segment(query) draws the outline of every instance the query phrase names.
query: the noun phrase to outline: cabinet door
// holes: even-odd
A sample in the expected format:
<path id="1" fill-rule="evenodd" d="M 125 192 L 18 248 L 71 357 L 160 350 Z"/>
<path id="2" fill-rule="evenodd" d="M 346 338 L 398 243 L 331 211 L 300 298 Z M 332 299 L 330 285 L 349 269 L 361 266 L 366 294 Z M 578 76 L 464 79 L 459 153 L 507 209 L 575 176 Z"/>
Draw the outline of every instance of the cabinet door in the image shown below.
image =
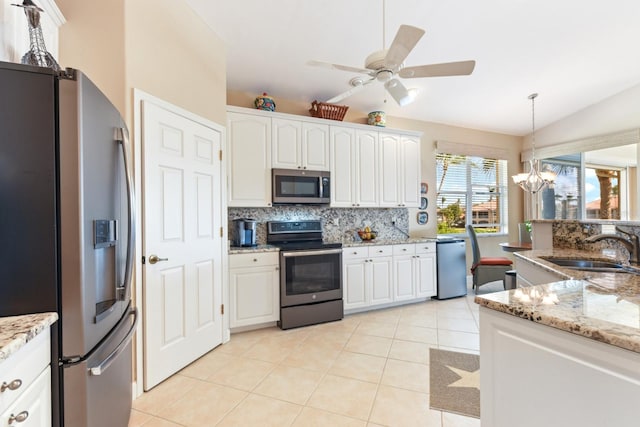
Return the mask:
<path id="1" fill-rule="evenodd" d="M 329 160 L 330 156 L 329 139 L 329 126 L 326 125 L 304 122 L 302 125 L 302 167 L 306 169 L 313 170 L 327 171 L 331 168 Z"/>
<path id="2" fill-rule="evenodd" d="M 353 172 L 357 175 L 355 177 L 356 189 L 356 207 L 376 207 L 378 203 L 378 133 L 370 131 L 357 131 L 356 136 L 357 140 L 356 167 Z"/>
<path id="3" fill-rule="evenodd" d="M 413 265 L 414 255 L 406 256 L 394 257 L 394 285 L 395 293 L 394 297 L 395 301 L 400 301 L 414 298 L 414 280 Z"/>
<path id="4" fill-rule="evenodd" d="M 424 254 L 418 255 L 414 258 L 416 291 L 416 297 L 422 298 L 423 297 L 429 297 L 436 294 L 436 253 L 431 254 Z"/>
<path id="5" fill-rule="evenodd" d="M 271 118 L 229 112 L 227 116 L 228 146 L 228 164 L 229 172 L 228 187 L 229 200 L 228 207 L 264 207 L 271 206 Z"/>
<path id="6" fill-rule="evenodd" d="M 0 425 L 5 426 L 15 426 L 38 427 L 51 426 L 51 379 L 50 368 L 48 365 L 34 381 L 25 390 L 12 405 L 7 408 L 0 416 Z M 27 416 L 22 422 L 11 418 L 20 416 Z"/>
<path id="7" fill-rule="evenodd" d="M 395 207 L 400 206 L 401 177 L 402 173 L 399 169 L 400 137 L 396 135 L 381 133 L 379 137 L 380 154 L 379 165 L 380 165 L 379 172 L 379 195 L 379 206 L 384 207 Z"/>
<path id="8" fill-rule="evenodd" d="M 420 205 L 420 182 L 421 178 L 420 163 L 420 139 L 417 137 L 402 136 L 400 140 L 400 152 L 399 157 L 400 163 L 399 176 L 401 192 L 400 193 L 400 205 L 407 207 L 414 207 L 418 208 Z"/>
<path id="9" fill-rule="evenodd" d="M 346 310 L 360 307 L 364 307 L 368 305 L 366 284 L 367 270 L 369 264 L 367 260 L 361 259 L 359 260 L 346 261 L 343 265 L 343 280 L 344 290 L 343 295 L 344 309 Z"/>
<path id="10" fill-rule="evenodd" d="M 335 127 L 331 126 L 330 131 L 331 182 L 331 207 L 351 207 L 355 205 L 355 184 L 353 171 L 356 167 L 355 158 L 355 133 L 354 129 Z"/>
<path id="11" fill-rule="evenodd" d="M 279 273 L 277 265 L 230 269 L 230 303 L 231 307 L 230 320 L 230 327 L 249 326 L 279 320 Z"/>
<path id="12" fill-rule="evenodd" d="M 369 261 L 369 267 L 371 271 L 370 279 L 367 284 L 371 291 L 370 305 L 375 305 L 393 302 L 393 257 L 380 257 L 378 258 L 371 258 Z"/>
<path id="13" fill-rule="evenodd" d="M 302 124 L 300 121 L 275 118 L 271 121 L 272 130 L 272 168 L 299 169 L 303 168 L 302 159 L 302 145 L 301 141 L 302 135 Z"/>

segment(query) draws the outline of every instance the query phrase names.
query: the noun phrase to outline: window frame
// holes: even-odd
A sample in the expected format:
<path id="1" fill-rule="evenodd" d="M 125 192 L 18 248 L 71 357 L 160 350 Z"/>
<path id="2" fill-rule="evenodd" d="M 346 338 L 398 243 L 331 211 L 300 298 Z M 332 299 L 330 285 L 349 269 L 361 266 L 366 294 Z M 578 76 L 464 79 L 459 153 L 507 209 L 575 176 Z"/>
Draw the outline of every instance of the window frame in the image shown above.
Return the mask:
<path id="1" fill-rule="evenodd" d="M 499 236 L 508 234 L 508 191 L 507 160 L 473 154 L 468 155 L 442 152 L 436 152 L 436 177 L 437 181 L 436 194 L 436 209 L 438 213 L 436 217 L 437 225 L 437 234 L 441 236 L 461 236 L 467 234 L 467 226 L 471 225 L 475 228 L 496 229 L 496 231 L 481 232 L 481 235 Z M 457 233 L 444 233 L 440 232 L 441 217 L 440 212 L 440 204 L 441 194 L 450 195 L 459 195 L 458 201 L 464 198 L 464 231 Z M 441 172 L 442 156 L 448 156 L 460 158 L 464 158 L 465 189 L 439 192 L 440 182 L 442 178 Z M 473 172 L 479 162 L 484 164 L 485 160 L 491 160 L 495 165 L 493 169 L 496 177 L 496 184 L 493 190 L 474 191 Z M 480 224 L 473 221 L 477 219 L 473 212 L 474 200 L 477 205 L 477 197 L 485 193 L 489 201 L 497 194 L 496 210 L 500 221 Z M 442 188 L 446 186 L 446 176 Z M 481 186 L 490 187 L 487 183 Z"/>

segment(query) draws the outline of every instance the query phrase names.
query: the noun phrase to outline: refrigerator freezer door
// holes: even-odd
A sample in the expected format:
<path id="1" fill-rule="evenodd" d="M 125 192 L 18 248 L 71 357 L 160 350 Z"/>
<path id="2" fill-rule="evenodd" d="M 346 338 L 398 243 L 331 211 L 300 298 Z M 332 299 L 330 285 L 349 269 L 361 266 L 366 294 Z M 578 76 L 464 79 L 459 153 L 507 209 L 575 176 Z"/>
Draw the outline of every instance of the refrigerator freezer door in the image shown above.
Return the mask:
<path id="1" fill-rule="evenodd" d="M 131 338 L 137 324 L 137 312 L 134 308 L 128 313 L 100 346 L 96 348 L 86 360 L 80 363 L 63 367 L 64 389 L 64 426 L 69 427 L 101 427 L 128 426 L 132 400 L 132 357 Z"/>

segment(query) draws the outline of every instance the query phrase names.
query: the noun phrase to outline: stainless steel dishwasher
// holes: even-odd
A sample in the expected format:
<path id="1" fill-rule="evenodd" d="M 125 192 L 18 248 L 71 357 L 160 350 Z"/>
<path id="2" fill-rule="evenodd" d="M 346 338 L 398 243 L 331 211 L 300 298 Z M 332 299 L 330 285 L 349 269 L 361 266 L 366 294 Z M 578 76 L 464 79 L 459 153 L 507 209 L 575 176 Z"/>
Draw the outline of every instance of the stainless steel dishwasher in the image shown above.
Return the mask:
<path id="1" fill-rule="evenodd" d="M 436 242 L 437 260 L 437 292 L 436 299 L 446 299 L 467 295 L 466 270 L 466 245 L 464 240 L 450 237 L 439 237 Z"/>

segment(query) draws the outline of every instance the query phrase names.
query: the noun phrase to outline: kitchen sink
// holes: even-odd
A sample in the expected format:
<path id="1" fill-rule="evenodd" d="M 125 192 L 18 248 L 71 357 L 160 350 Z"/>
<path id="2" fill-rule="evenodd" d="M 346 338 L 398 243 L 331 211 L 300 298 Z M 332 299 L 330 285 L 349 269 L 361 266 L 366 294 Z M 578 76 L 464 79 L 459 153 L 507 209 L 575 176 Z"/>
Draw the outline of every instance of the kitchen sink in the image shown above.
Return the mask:
<path id="1" fill-rule="evenodd" d="M 632 267 L 609 261 L 604 261 L 581 259 L 558 258 L 550 257 L 548 258 L 543 258 L 547 261 L 562 267 L 579 270 L 598 272 L 629 273 L 636 274 L 640 274 L 640 270 Z"/>
<path id="2" fill-rule="evenodd" d="M 625 273 L 629 271 L 626 271 L 623 265 L 614 262 L 579 259 L 556 258 L 543 258 L 547 261 L 562 267 L 579 270 L 601 272 L 614 272 Z"/>

